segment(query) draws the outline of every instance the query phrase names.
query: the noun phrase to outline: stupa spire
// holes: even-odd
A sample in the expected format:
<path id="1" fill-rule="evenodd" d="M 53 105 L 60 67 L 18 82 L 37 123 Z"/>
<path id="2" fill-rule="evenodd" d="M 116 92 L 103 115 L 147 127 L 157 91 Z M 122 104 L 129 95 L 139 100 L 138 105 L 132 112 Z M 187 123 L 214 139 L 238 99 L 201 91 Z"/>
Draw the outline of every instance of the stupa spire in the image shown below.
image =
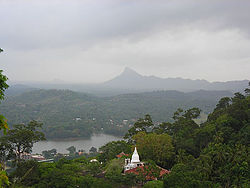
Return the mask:
<path id="1" fill-rule="evenodd" d="M 140 161 L 138 153 L 136 148 L 135 146 L 134 152 L 132 156 L 132 158 L 131 162 L 134 163 L 139 163 Z"/>

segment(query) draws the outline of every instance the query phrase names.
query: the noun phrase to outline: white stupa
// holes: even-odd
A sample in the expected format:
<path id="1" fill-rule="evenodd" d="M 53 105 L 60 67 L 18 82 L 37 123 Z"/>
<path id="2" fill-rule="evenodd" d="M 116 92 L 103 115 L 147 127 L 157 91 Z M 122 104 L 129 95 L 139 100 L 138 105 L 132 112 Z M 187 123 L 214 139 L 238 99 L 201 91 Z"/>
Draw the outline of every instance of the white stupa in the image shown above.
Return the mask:
<path id="1" fill-rule="evenodd" d="M 140 163 L 140 161 L 138 153 L 136 148 L 135 146 L 134 154 L 133 152 L 131 163 Z"/>
<path id="2" fill-rule="evenodd" d="M 131 161 L 130 160 L 129 158 L 125 159 L 125 163 L 124 170 L 125 171 L 135 168 L 139 166 L 143 166 L 143 163 L 141 162 L 140 161 L 139 155 L 137 151 L 136 146 L 135 149 L 133 153 Z"/>

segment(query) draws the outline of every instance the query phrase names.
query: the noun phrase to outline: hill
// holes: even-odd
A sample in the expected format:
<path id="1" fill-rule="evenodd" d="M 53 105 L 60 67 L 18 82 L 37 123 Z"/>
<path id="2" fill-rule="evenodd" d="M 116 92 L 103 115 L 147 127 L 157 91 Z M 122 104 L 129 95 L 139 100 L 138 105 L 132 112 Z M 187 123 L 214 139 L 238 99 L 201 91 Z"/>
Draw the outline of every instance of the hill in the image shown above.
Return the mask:
<path id="1" fill-rule="evenodd" d="M 205 114 L 210 113 L 220 98 L 226 96 L 232 96 L 232 93 L 227 91 L 207 91 L 203 90 L 187 93 L 176 91 L 159 91 L 129 94 L 125 94 L 109 97 L 97 97 L 93 95 L 75 92 L 68 90 L 57 90 L 36 90 L 24 93 L 17 96 L 7 96 L 0 106 L 0 113 L 6 117 L 10 125 L 21 123 L 26 123 L 32 120 L 37 120 L 44 123 L 44 131 L 48 139 L 89 137 L 92 134 L 102 132 L 115 135 L 122 135 L 128 130 L 129 126 L 134 123 L 137 119 L 142 117 L 146 114 L 151 114 L 154 122 L 171 121 L 172 114 L 179 108 L 188 109 L 186 108 L 197 107 L 203 110 Z"/>
<path id="2" fill-rule="evenodd" d="M 14 85 L 10 85 L 8 89 L 5 91 L 5 95 L 10 96 L 17 96 L 23 93 L 36 90 L 37 89 L 23 84 L 12 84 Z"/>

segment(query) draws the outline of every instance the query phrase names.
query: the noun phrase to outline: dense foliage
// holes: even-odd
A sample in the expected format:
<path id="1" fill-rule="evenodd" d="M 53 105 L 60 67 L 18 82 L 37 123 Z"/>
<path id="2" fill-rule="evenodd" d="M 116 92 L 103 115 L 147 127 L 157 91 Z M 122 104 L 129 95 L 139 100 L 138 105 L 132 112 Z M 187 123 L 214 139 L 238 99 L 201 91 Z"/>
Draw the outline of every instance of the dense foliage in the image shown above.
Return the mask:
<path id="1" fill-rule="evenodd" d="M 186 109 L 196 106 L 203 110 L 207 115 L 215 106 L 220 97 L 231 96 L 231 92 L 217 91 L 201 91 L 186 93 L 175 91 L 162 91 L 134 94 L 127 94 L 111 97 L 101 98 L 90 95 L 75 92 L 67 90 L 35 90 L 15 96 L 7 96 L 0 106 L 0 112 L 6 116 L 10 125 L 22 123 L 27 123 L 31 120 L 35 120 L 43 122 L 44 132 L 47 139 L 64 138 L 86 138 L 90 137 L 92 133 L 97 133 L 102 132 L 120 136 L 125 134 L 131 125 L 132 125 L 141 117 L 145 114 L 150 114 L 155 123 L 165 121 L 172 121 L 171 117 L 175 110 L 180 107 Z"/>
<path id="2" fill-rule="evenodd" d="M 6 82 L 8 78 L 4 75 L 1 73 L 4 71 L 0 70 L 0 100 L 3 100 L 4 98 L 4 91 L 9 87 L 7 83 Z M 0 167 L 0 187 L 2 187 L 9 184 L 8 178 L 5 171 L 4 170 L 4 162 L 3 164 L 1 160 Z M 0 130 L 4 130 L 3 131 L 6 135 L 6 131 L 8 128 L 7 121 L 5 117 L 4 116 L 0 114 Z M 0 53 L 3 52 L 3 49 L 0 48 Z"/>
<path id="3" fill-rule="evenodd" d="M 71 160 L 61 159 L 60 161 L 53 163 L 38 163 L 34 161 L 31 161 L 20 163 L 16 171 L 10 175 L 14 181 L 15 178 L 14 187 L 25 187 L 44 188 L 51 187 L 56 188 L 77 187 L 81 188 L 96 187 L 104 188 L 108 187 L 112 187 L 111 184 L 104 180 L 94 177 L 92 173 L 88 171 L 88 165 L 91 163 L 84 158 L 80 158 L 75 160 Z"/>
<path id="4" fill-rule="evenodd" d="M 124 141 L 112 141 L 114 142 L 110 142 L 103 146 L 99 148 L 99 151 L 102 153 L 98 158 L 100 161 L 105 162 L 115 158 L 116 156 L 117 155 L 122 152 L 129 153 L 131 153 L 131 145 Z"/>
<path id="5" fill-rule="evenodd" d="M 142 159 L 147 160 L 151 160 L 163 167 L 167 167 L 170 168 L 172 163 L 173 163 L 174 153 L 174 148 L 172 142 L 172 137 L 167 134 L 158 134 L 158 135 L 154 133 L 147 134 L 144 132 L 139 132 L 133 137 L 135 140 L 138 151 L 140 151 L 140 155 Z"/>
<path id="6" fill-rule="evenodd" d="M 4 98 L 4 91 L 9 87 L 7 83 L 5 82 L 9 79 L 4 75 L 2 74 L 3 70 L 0 70 L 0 100 L 3 100 Z M 4 131 L 5 133 L 7 128 L 8 128 L 7 123 L 7 122 L 4 116 L 0 114 L 0 130 L 3 129 Z M 0 47 L 0 53 L 4 51 L 1 48 Z"/>
<path id="7" fill-rule="evenodd" d="M 250 183 L 249 167 L 250 161 L 249 157 L 250 115 L 250 96 L 245 96 L 237 92 L 233 98 L 222 98 L 213 112 L 209 116 L 208 121 L 204 123 L 201 127 L 197 127 L 194 131 L 194 134 L 190 134 L 190 136 L 185 139 L 193 138 L 193 141 L 189 143 L 186 147 L 181 144 L 181 150 L 178 150 L 177 163 L 172 167 L 170 175 L 165 178 L 164 185 L 166 187 L 177 187 L 181 185 L 186 185 L 186 187 L 249 187 Z M 178 149 L 178 142 L 176 142 L 176 149 Z"/>

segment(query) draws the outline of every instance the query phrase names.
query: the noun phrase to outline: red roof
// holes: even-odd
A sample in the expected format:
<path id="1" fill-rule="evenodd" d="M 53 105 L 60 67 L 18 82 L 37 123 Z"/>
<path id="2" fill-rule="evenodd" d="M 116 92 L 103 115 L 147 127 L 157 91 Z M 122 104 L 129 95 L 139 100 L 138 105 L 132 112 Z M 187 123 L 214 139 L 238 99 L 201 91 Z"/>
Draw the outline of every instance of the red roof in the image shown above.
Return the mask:
<path id="1" fill-rule="evenodd" d="M 124 152 L 119 153 L 121 154 L 116 155 L 117 158 L 121 158 L 123 156 L 129 156 L 129 154 L 125 154 Z"/>
<path id="2" fill-rule="evenodd" d="M 170 172 L 171 171 L 161 168 L 160 174 L 160 178 L 161 177 L 166 174 L 169 174 Z"/>
<path id="3" fill-rule="evenodd" d="M 148 166 L 138 166 L 138 167 L 125 171 L 125 173 L 132 173 L 138 175 L 139 175 L 140 172 L 144 172 L 143 173 L 146 177 L 146 180 L 155 180 L 158 178 L 155 178 L 152 174 L 152 172 L 149 172 L 148 175 L 146 171 L 145 173 L 144 170 L 144 168 L 148 168 Z M 169 174 L 171 172 L 167 170 L 160 167 L 157 167 L 161 169 L 159 176 L 160 177 L 161 177 L 165 174 Z"/>

